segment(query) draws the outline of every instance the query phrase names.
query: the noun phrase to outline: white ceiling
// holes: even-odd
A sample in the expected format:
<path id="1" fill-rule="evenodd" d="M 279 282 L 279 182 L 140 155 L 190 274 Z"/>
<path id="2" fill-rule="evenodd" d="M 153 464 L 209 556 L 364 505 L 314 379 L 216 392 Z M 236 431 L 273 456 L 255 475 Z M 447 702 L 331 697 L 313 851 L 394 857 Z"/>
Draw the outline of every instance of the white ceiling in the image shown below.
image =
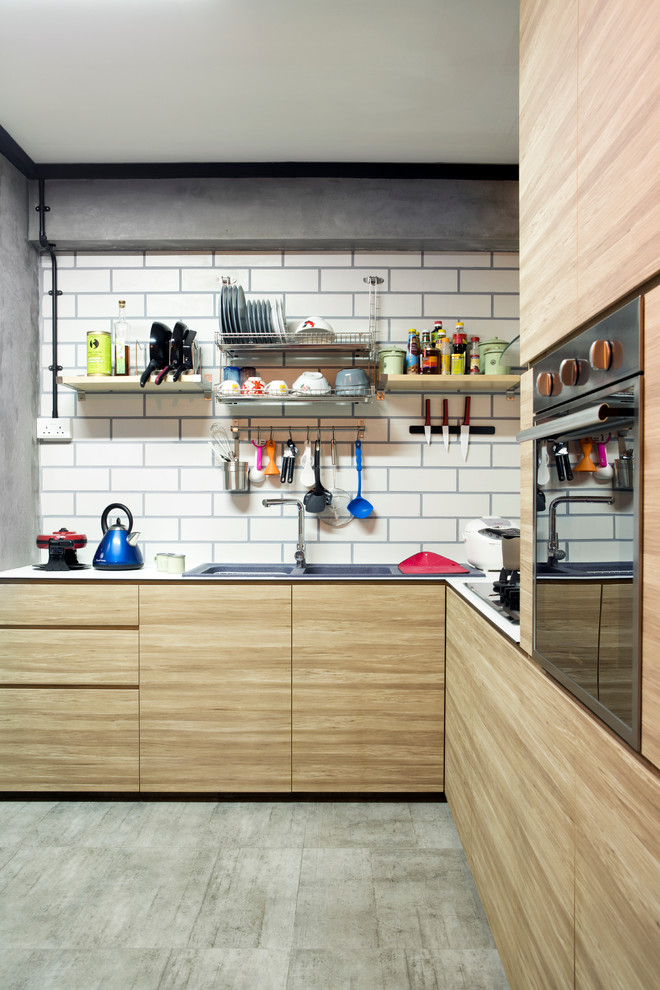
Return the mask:
<path id="1" fill-rule="evenodd" d="M 518 0 L 0 0 L 0 124 L 36 163 L 301 162 L 517 163 Z"/>

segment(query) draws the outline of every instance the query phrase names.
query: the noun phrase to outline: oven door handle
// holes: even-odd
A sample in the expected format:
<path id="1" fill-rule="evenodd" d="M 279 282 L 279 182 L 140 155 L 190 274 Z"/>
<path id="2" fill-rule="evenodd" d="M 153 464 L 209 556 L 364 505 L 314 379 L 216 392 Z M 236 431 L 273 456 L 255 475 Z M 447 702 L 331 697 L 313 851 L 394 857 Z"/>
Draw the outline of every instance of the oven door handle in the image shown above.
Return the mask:
<path id="1" fill-rule="evenodd" d="M 613 429 L 619 426 L 629 426 L 634 420 L 636 411 L 632 407 L 611 405 L 607 403 L 601 403 L 564 416 L 557 416 L 531 428 L 519 432 L 516 437 L 518 442 L 559 437 L 566 439 L 573 433 L 576 437 L 588 436 L 590 431 L 602 432 L 603 425 L 607 424 L 608 428 Z"/>

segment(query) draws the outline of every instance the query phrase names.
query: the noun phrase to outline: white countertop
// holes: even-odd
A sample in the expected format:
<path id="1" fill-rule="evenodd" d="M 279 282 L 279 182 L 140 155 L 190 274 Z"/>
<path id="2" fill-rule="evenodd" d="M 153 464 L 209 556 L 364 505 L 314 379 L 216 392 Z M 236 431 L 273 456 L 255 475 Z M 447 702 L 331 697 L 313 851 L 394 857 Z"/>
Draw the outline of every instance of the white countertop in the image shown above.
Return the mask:
<path id="1" fill-rule="evenodd" d="M 42 580 L 71 581 L 127 581 L 144 583 L 157 582 L 165 583 L 188 581 L 215 583 L 222 580 L 229 580 L 233 583 L 244 581 L 289 581 L 288 577 L 275 576 L 267 577 L 233 577 L 225 579 L 214 577 L 205 578 L 197 576 L 188 578 L 181 575 L 160 572 L 154 566 L 131 570 L 113 570 L 101 571 L 90 567 L 81 570 L 51 571 L 40 570 L 29 565 L 0 572 L 0 581 L 38 581 Z M 306 577 L 305 581 L 333 580 L 373 581 L 443 581 L 453 588 L 472 606 L 510 639 L 518 643 L 520 639 L 519 626 L 513 624 L 486 603 L 470 589 L 466 587 L 467 582 L 490 584 L 497 578 L 499 572 L 488 572 L 486 576 L 462 575 L 454 577 L 427 575 L 378 576 L 352 578 L 335 578 L 326 576 Z"/>

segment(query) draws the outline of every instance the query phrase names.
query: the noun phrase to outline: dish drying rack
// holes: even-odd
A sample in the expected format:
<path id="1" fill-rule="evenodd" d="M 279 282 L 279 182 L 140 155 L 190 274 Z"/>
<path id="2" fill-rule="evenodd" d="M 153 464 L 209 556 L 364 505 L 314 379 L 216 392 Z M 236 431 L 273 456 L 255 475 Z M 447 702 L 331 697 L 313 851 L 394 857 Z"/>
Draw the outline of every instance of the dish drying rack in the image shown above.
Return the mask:
<path id="1" fill-rule="evenodd" d="M 383 279 L 378 276 L 367 276 L 362 280 L 369 285 L 369 322 L 367 331 L 306 330 L 300 334 L 289 330 L 284 312 L 283 297 L 278 297 L 272 324 L 262 332 L 238 333 L 224 326 L 221 318 L 221 329 L 215 333 L 215 342 L 223 356 L 223 365 L 240 361 L 273 369 L 316 368 L 322 355 L 334 362 L 339 355 L 350 356 L 352 366 L 364 367 L 369 379 L 369 387 L 357 389 L 352 393 L 347 389 L 332 389 L 321 393 L 289 391 L 283 394 L 262 394 L 221 393 L 217 384 L 215 391 L 216 399 L 225 404 L 279 404 L 293 402 L 321 402 L 330 400 L 334 402 L 357 403 L 370 402 L 375 394 L 375 377 L 377 290 Z M 222 276 L 223 290 L 235 282 L 230 276 Z M 267 364 L 268 359 L 278 355 L 281 363 Z M 262 306 L 267 303 L 273 312 L 270 300 L 261 300 Z"/>

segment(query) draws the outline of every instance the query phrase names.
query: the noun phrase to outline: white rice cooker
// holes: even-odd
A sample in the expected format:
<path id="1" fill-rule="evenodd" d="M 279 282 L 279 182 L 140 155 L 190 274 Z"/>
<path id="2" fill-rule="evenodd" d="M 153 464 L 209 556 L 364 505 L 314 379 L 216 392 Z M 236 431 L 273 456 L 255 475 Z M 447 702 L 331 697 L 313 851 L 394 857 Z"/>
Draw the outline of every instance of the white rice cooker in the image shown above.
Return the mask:
<path id="1" fill-rule="evenodd" d="M 469 564 L 481 570 L 488 571 L 495 570 L 500 571 L 503 566 L 502 538 L 482 532 L 487 529 L 496 530 L 509 530 L 512 525 L 509 519 L 498 517 L 483 517 L 472 520 L 466 524 L 462 538 L 466 545 L 466 557 Z"/>

